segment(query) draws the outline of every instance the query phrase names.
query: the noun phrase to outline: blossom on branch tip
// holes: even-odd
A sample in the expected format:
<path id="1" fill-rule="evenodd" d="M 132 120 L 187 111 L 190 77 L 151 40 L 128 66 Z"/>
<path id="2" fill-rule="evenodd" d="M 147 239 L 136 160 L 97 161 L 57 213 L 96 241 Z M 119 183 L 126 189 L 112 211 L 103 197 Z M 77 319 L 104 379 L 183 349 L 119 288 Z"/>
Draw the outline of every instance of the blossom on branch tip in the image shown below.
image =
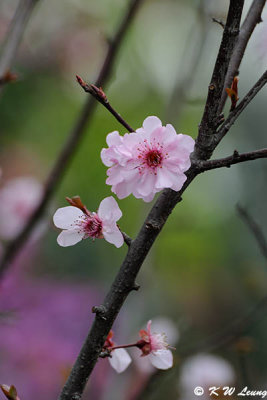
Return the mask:
<path id="1" fill-rule="evenodd" d="M 140 330 L 139 335 L 140 333 L 141 340 L 137 343 L 140 345 L 138 346 L 142 352 L 142 356 L 148 356 L 150 361 L 153 366 L 159 369 L 163 369 L 163 370 L 171 368 L 173 365 L 173 357 L 172 353 L 169 349 L 169 344 L 168 346 L 166 335 L 163 333 L 151 333 L 151 327 L 152 321 L 150 320 L 147 324 L 147 330 Z"/>
<path id="2" fill-rule="evenodd" d="M 93 239 L 98 238 L 103 238 L 110 243 L 114 244 L 117 247 L 121 247 L 124 241 L 123 236 L 118 227 L 116 222 L 121 218 L 122 213 L 116 201 L 113 197 L 107 197 L 101 201 L 97 213 L 88 211 L 85 206 L 83 212 L 78 206 L 69 206 L 58 209 L 54 215 L 53 220 L 56 227 L 63 229 L 63 231 L 58 236 L 57 241 L 59 245 L 65 247 L 73 245 L 84 239 L 89 237 Z"/>
<path id="3" fill-rule="evenodd" d="M 110 350 L 110 357 L 108 357 L 109 362 L 111 366 L 117 373 L 121 373 L 125 371 L 128 367 L 132 361 L 131 358 L 126 350 L 122 348 L 112 350 L 112 348 L 115 344 L 112 339 L 113 335 L 113 331 L 110 331 L 104 345 L 104 350 L 105 348 Z"/>
<path id="4" fill-rule="evenodd" d="M 107 143 L 109 147 L 102 149 L 101 154 L 102 161 L 106 166 L 110 167 L 107 172 L 108 177 L 106 183 L 112 186 L 112 191 L 121 199 L 126 197 L 132 193 L 137 198 L 141 198 L 147 202 L 151 201 L 156 193 L 166 188 L 169 188 L 179 192 L 187 178 L 184 172 L 188 170 L 191 164 L 190 155 L 194 148 L 194 141 L 190 136 L 182 134 L 177 134 L 173 126 L 168 124 L 164 127 L 158 117 L 150 116 L 145 119 L 142 127 L 133 132 L 121 136 L 115 131 L 107 135 Z"/>

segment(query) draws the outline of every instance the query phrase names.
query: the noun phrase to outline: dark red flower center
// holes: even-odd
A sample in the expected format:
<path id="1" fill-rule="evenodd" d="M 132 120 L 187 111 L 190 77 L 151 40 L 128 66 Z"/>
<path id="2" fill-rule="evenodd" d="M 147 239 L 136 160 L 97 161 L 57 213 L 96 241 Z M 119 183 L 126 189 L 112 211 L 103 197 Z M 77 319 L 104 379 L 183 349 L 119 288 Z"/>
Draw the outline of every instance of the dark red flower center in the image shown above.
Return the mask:
<path id="1" fill-rule="evenodd" d="M 98 216 L 97 215 L 88 216 L 85 222 L 83 228 L 86 235 L 93 238 L 101 238 L 102 236 L 102 222 Z"/>
<path id="2" fill-rule="evenodd" d="M 150 150 L 146 155 L 146 162 L 149 167 L 156 167 L 160 165 L 162 161 L 162 154 L 157 150 Z"/>

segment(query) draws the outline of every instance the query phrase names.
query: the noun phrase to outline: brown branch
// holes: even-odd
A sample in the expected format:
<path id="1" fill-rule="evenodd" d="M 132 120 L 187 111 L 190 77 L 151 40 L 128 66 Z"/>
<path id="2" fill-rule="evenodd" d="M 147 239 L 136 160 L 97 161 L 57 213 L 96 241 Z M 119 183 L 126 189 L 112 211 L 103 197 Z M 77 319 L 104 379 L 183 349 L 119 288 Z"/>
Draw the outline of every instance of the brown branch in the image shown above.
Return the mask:
<path id="1" fill-rule="evenodd" d="M 0 277 L 2 276 L 7 267 L 12 261 L 25 242 L 44 213 L 47 206 L 71 160 L 82 138 L 90 118 L 92 118 L 96 103 L 94 99 L 91 97 L 88 98 L 63 147 L 46 181 L 43 196 L 38 206 L 29 219 L 26 225 L 19 235 L 8 245 L 0 264 Z M 139 6 L 143 0 L 130 0 L 129 5 L 118 29 L 114 37 L 109 43 L 109 47 L 101 70 L 95 84 L 97 87 L 106 84 L 111 75 L 112 69 L 122 41 L 131 22 Z"/>
<path id="2" fill-rule="evenodd" d="M 76 78 L 81 87 L 83 88 L 85 92 L 89 93 L 108 110 L 118 121 L 120 123 L 130 132 L 134 132 L 134 130 L 121 116 L 110 104 L 108 99 L 105 93 L 101 87 L 99 89 L 96 85 L 90 84 L 86 84 L 80 76 L 76 75 Z"/>
<path id="3" fill-rule="evenodd" d="M 221 126 L 214 137 L 213 142 L 213 148 L 215 148 L 229 130 L 236 120 L 241 113 L 247 106 L 261 89 L 264 87 L 267 82 L 267 69 L 260 78 L 251 89 L 238 105 L 229 115 L 227 119 L 225 121 Z"/>
<path id="4" fill-rule="evenodd" d="M 219 114 L 218 109 L 230 60 L 238 37 L 240 23 L 244 2 L 244 0 L 230 0 L 230 2 L 227 19 L 223 33 L 222 39 L 209 87 L 207 99 L 202 119 L 199 128 L 199 133 L 196 142 L 195 157 L 201 159 L 209 159 L 213 150 L 212 146 L 213 140 L 213 134 L 217 127 Z"/>
<path id="5" fill-rule="evenodd" d="M 233 80 L 234 76 L 238 75 L 238 71 L 246 49 L 249 40 L 254 30 L 258 23 L 262 22 L 261 16 L 263 8 L 267 0 L 254 0 L 241 27 L 237 42 L 234 48 L 234 50 L 230 61 L 229 66 L 225 80 L 224 89 L 222 93 L 221 101 L 219 107 L 219 113 L 223 110 L 227 97 L 226 88 L 230 87 Z"/>
<path id="6" fill-rule="evenodd" d="M 264 256 L 267 261 L 267 242 L 261 228 L 254 220 L 245 209 L 238 204 L 237 206 L 237 210 L 239 214 L 250 230 L 254 236 L 263 256 Z"/>
<path id="7" fill-rule="evenodd" d="M 231 156 L 219 159 L 204 161 L 202 161 L 196 162 L 197 169 L 201 172 L 214 169 L 225 167 L 229 168 L 230 166 L 235 164 L 249 161 L 261 158 L 267 158 L 267 148 L 262 149 L 251 152 L 239 154 L 236 150 Z"/>
<path id="8" fill-rule="evenodd" d="M 20 0 L 20 1 L 12 21 L 6 35 L 1 53 L 0 60 L 0 80 L 2 80 L 2 85 L 7 82 L 4 78 L 7 73 L 11 70 L 21 41 L 26 27 L 30 16 L 38 0 Z"/>
<path id="9" fill-rule="evenodd" d="M 136 285 L 135 280 L 140 269 L 149 251 L 175 205 L 181 200 L 181 195 L 196 176 L 196 172 L 191 168 L 187 173 L 187 180 L 182 189 L 178 192 L 168 189 L 164 190 L 158 199 L 150 212 L 137 237 L 132 241 L 127 254 L 117 275 L 103 303 L 100 307 L 101 312 L 97 312 L 94 322 L 67 381 L 58 400 L 79 400 L 82 394 L 88 379 L 97 361 L 100 354 L 106 338 L 122 306 L 128 295 L 132 290 L 136 290 Z"/>

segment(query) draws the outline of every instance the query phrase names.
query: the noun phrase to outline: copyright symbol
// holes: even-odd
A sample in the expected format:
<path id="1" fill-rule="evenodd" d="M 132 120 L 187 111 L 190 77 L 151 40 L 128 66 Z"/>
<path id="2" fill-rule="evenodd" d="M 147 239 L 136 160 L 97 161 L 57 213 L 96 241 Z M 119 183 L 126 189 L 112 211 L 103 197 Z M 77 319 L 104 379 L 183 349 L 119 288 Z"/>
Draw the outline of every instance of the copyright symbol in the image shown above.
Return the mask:
<path id="1" fill-rule="evenodd" d="M 204 390 L 201 386 L 197 386 L 196 388 L 195 386 L 194 393 L 196 396 L 202 396 L 204 394 Z"/>

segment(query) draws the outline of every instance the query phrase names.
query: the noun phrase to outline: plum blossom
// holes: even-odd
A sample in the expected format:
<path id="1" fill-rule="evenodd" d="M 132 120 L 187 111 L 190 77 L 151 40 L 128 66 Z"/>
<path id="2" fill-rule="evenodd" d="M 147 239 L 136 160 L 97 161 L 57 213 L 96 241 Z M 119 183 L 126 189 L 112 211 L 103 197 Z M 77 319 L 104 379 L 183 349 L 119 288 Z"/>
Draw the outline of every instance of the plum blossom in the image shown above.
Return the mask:
<path id="1" fill-rule="evenodd" d="M 124 348 L 120 348 L 112 350 L 112 348 L 115 344 L 112 339 L 113 335 L 113 331 L 110 331 L 108 336 L 105 342 L 104 349 L 105 347 L 109 349 L 110 349 L 110 357 L 108 357 L 109 362 L 111 366 L 117 373 L 121 373 L 125 371 L 128 367 L 132 361 L 131 358 L 128 353 Z"/>
<path id="2" fill-rule="evenodd" d="M 145 119 L 143 123 L 143 127 L 136 130 L 136 132 L 128 133 L 121 137 L 117 131 L 112 132 L 107 135 L 107 143 L 109 147 L 102 149 L 101 154 L 102 162 L 109 168 L 107 172 L 108 177 L 106 183 L 112 186 L 112 191 L 121 199 L 126 197 L 132 193 L 137 198 L 141 198 L 147 202 L 151 201 L 156 193 L 165 188 L 169 188 L 177 191 L 181 189 L 187 178 L 184 172 L 188 170 L 191 164 L 190 155 L 194 148 L 194 141 L 190 136 L 182 134 L 177 134 L 173 126 L 168 124 L 164 127 L 158 117 L 150 116 Z"/>
<path id="3" fill-rule="evenodd" d="M 159 369 L 163 369 L 163 370 L 171 368 L 173 365 L 173 357 L 172 353 L 169 349 L 169 344 L 168 346 L 166 335 L 163 333 L 151 333 L 151 327 L 152 321 L 150 320 L 147 324 L 147 330 L 140 330 L 139 334 L 140 334 L 141 339 L 139 342 L 140 346 L 139 347 L 142 352 L 142 356 L 148 356 L 150 361 L 153 366 Z"/>
<path id="4" fill-rule="evenodd" d="M 200 386 L 205 389 L 214 386 L 224 386 L 233 384 L 235 379 L 235 373 L 230 363 L 222 358 L 221 357 L 209 354 L 200 353 L 195 356 L 188 358 L 182 367 L 180 378 L 180 389 L 182 392 L 185 399 L 192 399 L 192 394 L 195 387 Z M 210 398 L 208 394 L 203 399 Z"/>
<path id="5" fill-rule="evenodd" d="M 107 197 L 101 201 L 99 208 L 97 213 L 87 211 L 87 213 L 79 208 L 72 206 L 63 207 L 58 209 L 54 215 L 53 220 L 56 227 L 63 229 L 63 230 L 59 235 L 57 239 L 58 244 L 64 247 L 74 245 L 80 241 L 89 237 L 93 239 L 98 238 L 105 238 L 106 241 L 113 244 L 117 247 L 121 247 L 124 241 L 123 236 L 116 223 L 121 217 L 122 213 L 117 203 L 113 197 Z"/>
<path id="6" fill-rule="evenodd" d="M 43 191 L 42 185 L 35 179 L 31 177 L 21 177 L 9 181 L 0 191 L 0 237 L 6 240 L 10 240 L 20 233 L 29 217 L 37 206 L 41 198 Z"/>

